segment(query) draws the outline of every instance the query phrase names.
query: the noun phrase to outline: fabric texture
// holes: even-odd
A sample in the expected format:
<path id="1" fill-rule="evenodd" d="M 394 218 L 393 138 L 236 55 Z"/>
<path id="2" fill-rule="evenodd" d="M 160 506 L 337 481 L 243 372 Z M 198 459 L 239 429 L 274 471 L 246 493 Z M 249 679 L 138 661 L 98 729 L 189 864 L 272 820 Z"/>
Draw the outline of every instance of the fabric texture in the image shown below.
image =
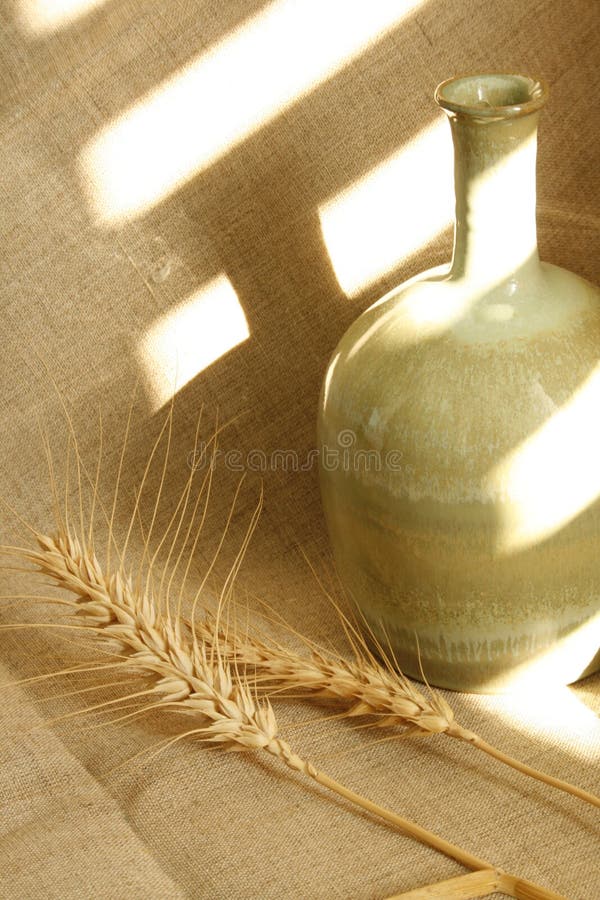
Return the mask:
<path id="1" fill-rule="evenodd" d="M 239 578 L 238 597 L 250 608 L 263 597 L 294 627 L 316 640 L 343 647 L 340 625 L 324 593 L 336 586 L 312 456 L 318 395 L 328 358 L 350 321 L 393 285 L 451 256 L 451 201 L 436 190 L 440 172 L 451 172 L 450 132 L 432 98 L 436 83 L 460 71 L 516 71 L 544 77 L 552 92 L 541 122 L 538 167 L 540 256 L 600 284 L 600 139 L 600 8 L 595 1 L 424 0 L 420 2 L 259 0 L 101 0 L 76 3 L 12 0 L 0 8 L 0 121 L 2 353 L 0 357 L 1 495 L 36 528 L 52 528 L 52 502 L 40 426 L 56 456 L 57 480 L 63 486 L 70 432 L 60 397 L 69 409 L 82 457 L 93 474 L 99 450 L 99 410 L 102 414 L 101 494 L 110 508 L 128 412 L 134 410 L 121 478 L 115 525 L 124 533 L 144 467 L 178 385 L 165 484 L 154 534 L 165 528 L 187 478 L 198 415 L 204 441 L 221 425 L 212 496 L 190 579 L 199 581 L 216 551 L 240 477 L 240 463 L 248 469 L 210 586 L 216 593 L 237 551 L 263 484 L 265 505 Z M 464 872 L 451 861 L 354 809 L 268 759 L 209 751 L 192 741 L 121 764 L 176 731 L 158 715 L 91 729 L 89 719 L 48 720 L 83 707 L 87 695 L 57 696 L 92 683 L 69 678 L 2 688 L 0 706 L 0 896 L 6 898 L 382 898 Z M 445 737 L 371 745 L 373 733 L 318 719 L 328 711 L 292 701 L 276 707 L 284 735 L 303 753 L 340 781 L 501 866 L 577 900 L 600 897 L 597 809 L 544 787 Z M 447 695 L 460 721 L 511 755 L 598 793 L 600 679 L 595 677 L 545 698 Z M 92 640 L 34 628 L 1 632 L 2 683 L 19 681 L 94 657 Z M 52 621 L 52 612 L 24 601 L 1 606 L 1 623 Z M 24 575 L 3 571 L 2 595 L 47 590 Z M 20 544 L 29 537 L 7 508 L 2 513 L 2 541 Z M 150 472 L 141 518 L 149 523 L 161 466 Z M 68 499 L 78 515 L 73 451 Z M 298 463 L 283 464 L 276 453 L 293 453 Z"/>

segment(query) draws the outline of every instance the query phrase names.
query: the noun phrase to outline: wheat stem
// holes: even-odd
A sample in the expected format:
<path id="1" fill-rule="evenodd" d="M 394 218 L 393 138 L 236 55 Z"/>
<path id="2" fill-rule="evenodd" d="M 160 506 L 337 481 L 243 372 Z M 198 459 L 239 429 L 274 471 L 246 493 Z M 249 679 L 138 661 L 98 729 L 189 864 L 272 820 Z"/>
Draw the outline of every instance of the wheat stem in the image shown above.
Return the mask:
<path id="1" fill-rule="evenodd" d="M 433 900 L 437 898 L 441 900 L 471 900 L 471 898 L 481 898 L 500 891 L 519 900 L 560 900 L 560 895 L 532 883 L 518 879 L 497 870 L 488 869 L 471 873 L 403 893 L 390 896 L 386 900 Z"/>
<path id="2" fill-rule="evenodd" d="M 505 753 L 487 742 L 475 733 L 463 728 L 454 722 L 446 733 L 450 736 L 466 742 L 499 761 L 516 770 L 539 781 L 563 791 L 581 799 L 596 807 L 600 807 L 600 798 L 593 794 L 579 787 L 536 769 Z"/>
<path id="3" fill-rule="evenodd" d="M 510 896 L 517 898 L 517 900 L 565 900 L 565 898 L 553 891 L 537 884 L 503 872 L 500 875 L 499 889 Z"/>
<path id="4" fill-rule="evenodd" d="M 324 773 L 317 770 L 308 773 L 320 784 L 368 812 L 381 818 L 417 840 L 456 860 L 467 868 L 476 870 L 492 868 L 491 864 L 419 825 L 385 808 L 339 783 Z"/>
<path id="5" fill-rule="evenodd" d="M 399 894 L 390 895 L 386 900 L 436 900 L 470 900 L 487 896 L 499 889 L 501 875 L 496 871 L 489 868 L 474 872 Z"/>

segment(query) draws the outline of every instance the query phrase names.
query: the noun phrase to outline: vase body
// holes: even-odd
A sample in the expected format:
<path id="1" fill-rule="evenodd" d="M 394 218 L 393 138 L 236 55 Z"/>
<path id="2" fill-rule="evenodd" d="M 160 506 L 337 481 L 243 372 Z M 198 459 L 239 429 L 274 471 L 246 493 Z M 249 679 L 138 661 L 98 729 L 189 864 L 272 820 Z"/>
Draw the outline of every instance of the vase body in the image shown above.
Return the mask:
<path id="1" fill-rule="evenodd" d="M 447 268 L 426 272 L 391 292 L 360 316 L 341 339 L 329 365 L 321 397 L 318 426 L 322 498 L 340 579 L 364 618 L 374 644 L 390 647 L 404 673 L 450 689 L 497 692 L 528 682 L 569 683 L 600 668 L 600 291 L 578 276 L 539 260 L 535 232 L 535 161 L 537 122 L 546 91 L 540 84 L 522 76 L 485 75 L 453 79 L 439 87 L 435 97 L 449 115 L 455 148 L 456 225 L 453 261 Z"/>

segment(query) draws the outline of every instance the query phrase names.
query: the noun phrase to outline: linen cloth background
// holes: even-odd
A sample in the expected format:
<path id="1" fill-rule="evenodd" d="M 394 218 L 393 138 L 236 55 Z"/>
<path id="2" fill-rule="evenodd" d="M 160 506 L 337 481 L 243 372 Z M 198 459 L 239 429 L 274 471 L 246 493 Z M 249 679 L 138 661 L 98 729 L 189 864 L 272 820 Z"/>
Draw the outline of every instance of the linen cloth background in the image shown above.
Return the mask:
<path id="1" fill-rule="evenodd" d="M 219 438 L 224 449 L 295 450 L 304 458 L 314 445 L 318 393 L 328 357 L 345 328 L 363 309 L 400 280 L 450 257 L 450 205 L 443 225 L 354 290 L 341 283 L 340 262 L 325 239 L 318 210 L 378 172 L 443 116 L 431 99 L 436 83 L 458 72 L 505 70 L 536 74 L 550 83 L 551 99 L 542 117 L 538 169 L 540 255 L 599 283 L 600 7 L 595 0 L 523 3 L 512 0 L 423 0 L 417 4 L 235 0 L 104 0 L 52 26 L 52 2 L 7 0 L 2 5 L 0 128 L 2 336 L 0 410 L 3 444 L 0 492 L 39 527 L 51 527 L 51 503 L 38 421 L 42 420 L 62 472 L 68 431 L 47 367 L 72 413 L 83 455 L 92 465 L 98 452 L 98 409 L 104 414 L 103 486 L 108 490 L 114 478 L 135 382 L 140 380 L 120 493 L 128 507 L 165 414 L 152 390 L 157 378 L 170 378 L 142 347 L 157 321 L 226 277 L 247 320 L 249 337 L 205 367 L 177 393 L 166 487 L 159 519 L 164 524 L 179 498 L 201 406 L 207 436 L 218 423 L 231 422 Z M 460 873 L 461 867 L 288 774 L 269 760 L 210 752 L 191 742 L 109 773 L 120 762 L 169 733 L 170 724 L 154 718 L 86 731 L 77 719 L 38 729 L 45 720 L 82 705 L 75 699 L 42 700 L 80 683 L 3 688 L 0 706 L 0 896 L 8 898 L 380 898 Z M 597 811 L 526 779 L 445 738 L 367 746 L 372 737 L 341 722 L 294 729 L 288 737 L 334 777 L 496 863 L 580 900 L 600 897 Z M 94 174 L 85 168 L 86 147 L 109 126 L 203 56 L 221 53 L 218 72 L 240 86 L 266 66 L 265 101 L 296 65 L 297 83 L 285 101 L 252 122 L 143 210 L 111 219 L 94 206 Z M 240 493 L 219 573 L 227 572 L 264 480 L 264 510 L 240 578 L 240 591 L 265 597 L 294 625 L 317 639 L 339 641 L 339 626 L 301 551 L 330 584 L 331 564 L 314 467 L 297 473 L 280 468 L 247 477 Z M 460 720 L 511 754 L 598 792 L 600 681 L 594 678 L 545 699 L 448 696 Z M 55 634 L 31 630 L 0 634 L 3 683 L 69 665 L 83 651 Z M 199 579 L 215 549 L 239 476 L 221 466 L 192 576 Z M 368 35 L 369 10 L 389 23 L 342 54 L 332 21 L 361 16 Z M 417 209 L 406 202 L 415 184 L 393 181 L 385 228 L 403 230 Z M 369 256 L 381 221 L 349 221 L 347 239 Z M 422 216 L 427 216 L 438 163 L 419 172 Z M 43 609 L 2 608 L 2 622 L 41 620 Z M 310 707 L 291 703 L 279 712 L 282 722 L 310 718 Z M 4 573 L 2 593 L 32 589 L 30 581 Z M 433 158 L 446 167 L 451 153 L 448 125 Z M 2 513 L 4 540 L 24 540 L 8 511 Z M 185 113 L 193 122 L 206 108 L 206 97 L 191 95 Z M 207 119 L 198 123 L 199 141 L 219 124 Z M 326 63 L 312 77 L 316 43 Z M 253 48 L 242 68 L 239 46 Z M 205 333 L 219 321 L 216 306 Z M 218 96 L 219 82 L 203 85 Z"/>

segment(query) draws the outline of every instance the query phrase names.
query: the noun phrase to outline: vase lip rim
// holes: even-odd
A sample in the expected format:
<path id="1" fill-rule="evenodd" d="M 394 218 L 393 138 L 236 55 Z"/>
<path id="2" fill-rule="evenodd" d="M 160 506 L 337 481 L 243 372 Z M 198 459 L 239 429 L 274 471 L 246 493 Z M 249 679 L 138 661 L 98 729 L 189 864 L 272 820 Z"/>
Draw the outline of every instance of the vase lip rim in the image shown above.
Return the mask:
<path id="1" fill-rule="evenodd" d="M 450 114 L 476 120 L 505 119 L 521 117 L 539 110 L 547 101 L 549 92 L 548 84 L 544 80 L 527 75 L 507 72 L 481 72 L 457 75 L 442 81 L 436 88 L 434 96 L 436 103 Z"/>

